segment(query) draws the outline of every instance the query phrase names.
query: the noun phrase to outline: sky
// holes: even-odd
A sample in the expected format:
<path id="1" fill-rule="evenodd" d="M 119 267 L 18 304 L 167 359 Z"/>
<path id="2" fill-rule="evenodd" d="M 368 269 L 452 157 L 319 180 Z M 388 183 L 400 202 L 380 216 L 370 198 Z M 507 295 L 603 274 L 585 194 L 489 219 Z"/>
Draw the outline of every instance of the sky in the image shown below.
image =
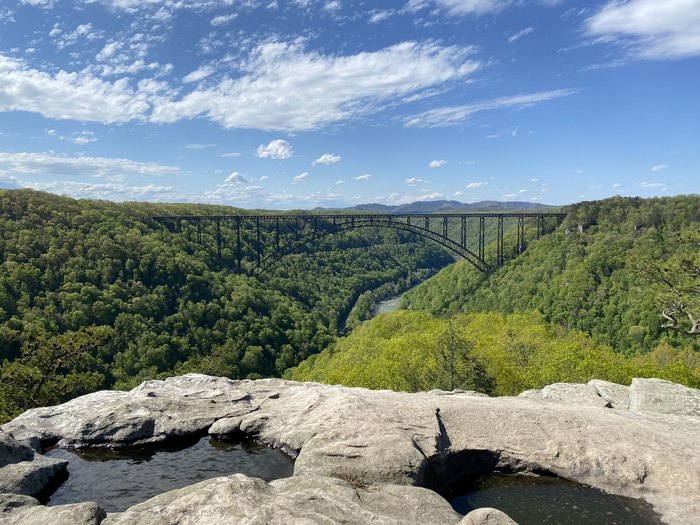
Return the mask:
<path id="1" fill-rule="evenodd" d="M 646 197 L 698 193 L 700 157 L 700 0 L 403 0 L 382 2 L 339 0 L 0 0 L 0 188 L 24 187 L 80 198 L 193 202 L 276 209 L 352 206 L 359 203 L 401 204 L 417 200 L 524 201 L 557 205 L 618 195 Z"/>

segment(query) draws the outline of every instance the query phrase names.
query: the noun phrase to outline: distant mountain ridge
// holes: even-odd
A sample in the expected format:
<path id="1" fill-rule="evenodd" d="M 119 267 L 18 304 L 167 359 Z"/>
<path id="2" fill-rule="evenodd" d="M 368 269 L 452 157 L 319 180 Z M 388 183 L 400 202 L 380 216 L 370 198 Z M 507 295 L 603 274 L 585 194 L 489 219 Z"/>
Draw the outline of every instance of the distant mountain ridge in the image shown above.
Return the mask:
<path id="1" fill-rule="evenodd" d="M 361 204 L 350 207 L 340 208 L 340 210 L 355 211 L 373 211 L 387 213 L 427 213 L 463 210 L 477 210 L 490 211 L 521 209 L 531 209 L 552 208 L 556 206 L 531 202 L 517 201 L 511 201 L 505 202 L 489 200 L 472 203 L 465 203 L 453 200 L 436 200 L 434 201 L 416 201 L 411 203 L 399 205 L 388 205 L 376 203 Z M 315 210 L 329 209 L 327 208 L 315 208 Z"/>

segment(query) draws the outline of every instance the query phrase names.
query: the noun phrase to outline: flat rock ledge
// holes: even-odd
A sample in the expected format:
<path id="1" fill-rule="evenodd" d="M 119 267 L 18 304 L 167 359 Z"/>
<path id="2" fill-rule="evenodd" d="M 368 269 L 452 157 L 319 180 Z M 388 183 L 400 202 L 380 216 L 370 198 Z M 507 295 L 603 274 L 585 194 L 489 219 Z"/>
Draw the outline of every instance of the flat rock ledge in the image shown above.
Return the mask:
<path id="1" fill-rule="evenodd" d="M 86 395 L 59 406 L 32 409 L 0 428 L 0 493 L 0 521 L 11 523 L 103 523 L 108 525 L 163 523 L 199 524 L 238 523 L 304 523 L 451 524 L 514 523 L 494 509 L 479 509 L 462 518 L 436 491 L 444 492 L 462 476 L 500 471 L 544 473 L 596 487 L 609 493 L 647 500 L 667 524 L 696 524 L 700 511 L 700 391 L 656 379 L 634 379 L 630 387 L 594 380 L 586 385 L 556 384 L 515 397 L 490 398 L 467 392 L 400 393 L 278 380 L 237 381 L 195 374 L 158 381 L 147 381 L 128 392 L 106 391 Z M 106 515 L 92 502 L 46 508 L 32 499 L 59 477 L 66 466 L 40 455 L 45 446 L 58 443 L 63 446 L 125 446 L 152 443 L 207 433 L 220 438 L 253 437 L 296 456 L 294 477 L 267 482 L 237 474 L 210 480 L 158 496 L 120 513 Z"/>

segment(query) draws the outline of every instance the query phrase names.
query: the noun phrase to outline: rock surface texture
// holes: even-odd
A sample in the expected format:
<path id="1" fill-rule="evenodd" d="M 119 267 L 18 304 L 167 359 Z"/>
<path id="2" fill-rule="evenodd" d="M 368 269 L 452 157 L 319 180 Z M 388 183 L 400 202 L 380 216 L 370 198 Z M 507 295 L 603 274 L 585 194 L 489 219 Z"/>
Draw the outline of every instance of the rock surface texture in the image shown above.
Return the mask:
<path id="1" fill-rule="evenodd" d="M 696 524 L 700 511 L 700 392 L 656 379 L 635 379 L 630 388 L 597 380 L 585 385 L 554 385 L 516 397 L 490 398 L 466 392 L 437 392 L 409 394 L 278 380 L 237 381 L 192 374 L 163 381 L 148 381 L 129 392 L 97 392 L 58 406 L 30 410 L 2 427 L 0 434 L 0 488 L 22 485 L 6 482 L 4 470 L 22 463 L 41 462 L 41 445 L 53 443 L 75 446 L 119 446 L 158 442 L 191 434 L 208 433 L 214 436 L 252 436 L 297 456 L 293 477 L 268 483 L 241 475 L 219 478 L 157 496 L 122 513 L 108 515 L 104 524 L 149 523 L 214 524 L 221 523 L 442 523 L 508 523 L 503 515 L 487 512 L 464 518 L 452 510 L 447 502 L 429 489 L 443 490 L 465 473 L 488 473 L 495 470 L 549 473 L 620 495 L 647 500 L 668 524 Z M 0 518 L 28 510 L 23 506 L 7 507 L 0 497 Z M 86 514 L 87 506 L 75 510 Z M 13 487 L 4 492 L 22 492 Z"/>

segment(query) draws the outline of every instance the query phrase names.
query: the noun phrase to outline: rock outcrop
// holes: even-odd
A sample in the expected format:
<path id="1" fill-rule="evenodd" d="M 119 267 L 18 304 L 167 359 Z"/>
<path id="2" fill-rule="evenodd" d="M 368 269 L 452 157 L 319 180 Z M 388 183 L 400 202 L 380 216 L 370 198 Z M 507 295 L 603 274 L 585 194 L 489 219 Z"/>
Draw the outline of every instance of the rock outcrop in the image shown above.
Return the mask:
<path id="1" fill-rule="evenodd" d="M 462 519 L 445 500 L 422 487 L 443 491 L 462 476 L 499 470 L 548 473 L 617 494 L 647 500 L 667 523 L 694 524 L 700 512 L 700 392 L 664 381 L 636 379 L 630 388 L 595 380 L 587 385 L 555 385 L 517 397 L 488 398 L 465 392 L 438 392 L 411 394 L 276 380 L 238 381 L 193 374 L 161 381 L 148 381 L 129 392 L 97 392 L 58 406 L 30 410 L 1 428 L 15 438 L 18 459 L 2 468 L 27 460 L 27 448 L 52 443 L 75 446 L 117 446 L 152 443 L 191 434 L 208 433 L 215 436 L 252 436 L 297 456 L 293 477 L 268 483 L 238 475 L 212 480 L 153 498 L 122 513 L 108 516 L 106 523 L 155 523 L 158 512 L 166 516 L 201 507 L 246 513 L 265 508 L 271 524 L 296 516 L 311 523 L 340 520 L 336 512 L 378 523 L 457 523 Z M 194 509 L 186 523 L 217 523 L 197 518 Z M 434 517 L 419 514 L 425 508 L 434 509 Z"/>

